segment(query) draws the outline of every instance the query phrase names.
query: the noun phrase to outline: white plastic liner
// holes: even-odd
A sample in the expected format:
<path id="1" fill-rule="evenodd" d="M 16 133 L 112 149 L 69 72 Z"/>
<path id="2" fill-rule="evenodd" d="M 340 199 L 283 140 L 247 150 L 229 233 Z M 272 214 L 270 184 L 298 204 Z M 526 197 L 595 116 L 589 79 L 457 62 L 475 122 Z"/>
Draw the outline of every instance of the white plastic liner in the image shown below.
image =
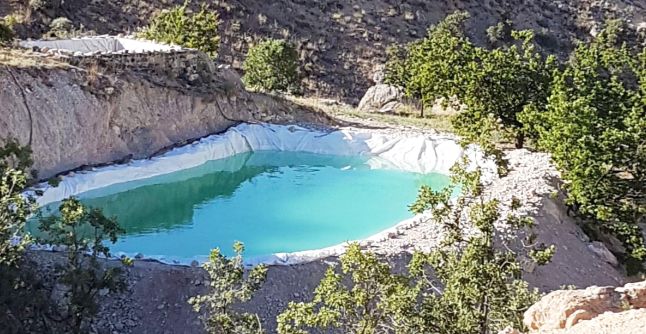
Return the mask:
<path id="1" fill-rule="evenodd" d="M 20 41 L 19 45 L 24 48 L 38 47 L 43 48 L 67 50 L 73 52 L 90 53 L 94 52 L 113 53 L 127 51 L 133 53 L 156 52 L 166 52 L 183 48 L 164 44 L 155 43 L 150 41 L 127 38 L 117 38 L 113 36 L 99 36 L 97 37 L 89 37 L 69 39 L 53 40 L 34 40 Z"/>
<path id="2" fill-rule="evenodd" d="M 410 172 L 425 173 L 434 172 L 448 174 L 450 168 L 466 153 L 471 161 L 483 167 L 488 172 L 485 178 L 492 177 L 495 166 L 494 162 L 484 160 L 481 153 L 472 147 L 465 151 L 453 137 L 387 132 L 348 128 L 330 132 L 315 131 L 297 126 L 287 126 L 263 124 L 243 124 L 232 128 L 222 134 L 209 136 L 192 144 L 174 149 L 160 156 L 142 160 L 136 160 L 126 164 L 96 168 L 90 171 L 67 174 L 57 187 L 51 187 L 43 183 L 38 187 L 45 192 L 37 199 L 37 203 L 41 206 L 89 191 L 113 185 L 144 179 L 198 166 L 208 161 L 226 158 L 234 155 L 251 151 L 287 151 L 349 156 L 354 155 L 369 156 L 368 166 L 375 169 L 396 169 Z M 248 259 L 247 264 L 291 264 L 307 262 L 324 257 L 343 254 L 346 243 L 323 249 L 292 253 L 282 253 Z M 367 242 L 383 240 L 403 226 L 413 224 L 421 218 L 419 215 L 363 241 Z M 169 261 L 169 257 L 155 255 L 156 259 Z M 127 190 L 128 185 L 124 183 L 124 187 L 117 187 L 122 191 Z M 194 258 L 203 262 L 204 257 Z"/>

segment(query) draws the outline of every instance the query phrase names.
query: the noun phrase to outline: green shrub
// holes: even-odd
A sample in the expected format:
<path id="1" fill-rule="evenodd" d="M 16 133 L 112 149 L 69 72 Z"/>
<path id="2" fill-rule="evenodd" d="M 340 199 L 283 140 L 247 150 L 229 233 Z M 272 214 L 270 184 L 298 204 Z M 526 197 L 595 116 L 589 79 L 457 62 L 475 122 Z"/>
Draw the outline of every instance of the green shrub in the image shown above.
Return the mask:
<path id="1" fill-rule="evenodd" d="M 482 172 L 479 167 L 472 171 L 466 171 L 470 161 L 466 159 L 453 168 L 451 178 L 454 185 L 460 185 L 461 195 L 457 201 L 451 201 L 451 188 L 435 191 L 427 187 L 421 189 L 418 199 L 410 208 L 416 214 L 430 209 L 433 217 L 443 224 L 446 237 L 438 249 L 428 254 L 415 254 L 409 266 L 412 274 L 424 275 L 426 265 L 430 265 L 443 288 L 440 294 L 430 294 L 421 304 L 426 326 L 431 326 L 426 332 L 438 328 L 437 332 L 450 334 L 467 333 L 495 333 L 506 327 L 523 328 L 523 313 L 541 297 L 536 289 L 529 289 L 527 283 L 521 279 L 521 267 L 517 259 L 519 250 L 511 251 L 517 248 L 531 256 L 539 266 L 549 262 L 556 250 L 554 246 L 524 246 L 533 244 L 534 235 L 530 233 L 523 241 L 502 237 L 497 233 L 495 224 L 505 223 L 510 230 L 531 230 L 535 222 L 530 217 L 519 215 L 517 211 L 522 205 L 518 199 L 512 198 L 507 215 L 501 216 L 499 199 L 486 198 L 481 178 Z M 462 212 L 468 211 L 468 225 L 477 228 L 478 234 L 468 237 L 463 232 Z M 465 245 L 458 248 L 454 245 Z"/>
<path id="2" fill-rule="evenodd" d="M 30 239 L 22 234 L 27 218 L 34 210 L 34 198 L 21 196 L 26 186 L 29 175 L 28 170 L 32 163 L 30 148 L 21 146 L 16 140 L 8 140 L 0 149 L 0 267 L 5 268 L 14 267 L 20 260 L 24 249 Z"/>
<path id="3" fill-rule="evenodd" d="M 35 210 L 35 200 L 31 197 L 25 197 L 22 193 L 27 185 L 29 174 L 28 168 L 32 165 L 30 148 L 20 146 L 16 140 L 8 140 L 0 149 L 0 292 L 0 321 L 3 329 L 10 333 L 30 332 L 23 321 L 32 316 L 42 305 L 42 295 L 38 296 L 32 284 L 37 285 L 37 280 L 33 279 L 26 270 L 28 266 L 25 263 L 24 252 L 30 241 L 29 236 L 23 233 L 27 219 Z"/>
<path id="4" fill-rule="evenodd" d="M 69 288 L 69 298 L 65 299 L 69 308 L 69 318 L 65 321 L 70 324 L 70 330 L 74 333 L 80 333 L 84 331 L 84 327 L 99 310 L 97 299 L 98 291 L 120 292 L 125 289 L 125 283 L 122 276 L 122 268 L 116 267 L 107 267 L 99 261 L 101 257 L 110 257 L 109 249 L 104 243 L 105 239 L 114 244 L 117 240 L 117 235 L 123 232 L 114 218 L 106 218 L 99 209 L 87 208 L 74 198 L 63 200 L 59 208 L 60 216 L 51 216 L 41 219 L 39 229 L 47 235 L 46 242 L 58 245 L 64 245 L 68 247 L 66 264 L 55 266 L 60 275 L 59 282 Z"/>
<path id="5" fill-rule="evenodd" d="M 457 133 L 471 141 L 478 142 L 478 138 L 485 137 L 492 137 L 491 131 L 483 131 L 491 118 L 495 121 L 495 134 L 514 142 L 517 148 L 523 148 L 526 136 L 535 137 L 535 133 L 527 133 L 525 128 L 518 118 L 525 109 L 533 106 L 541 109 L 547 102 L 553 71 L 556 67 L 555 57 L 549 57 L 545 58 L 536 51 L 533 39 L 534 35 L 531 31 L 512 31 L 511 36 L 517 44 L 497 48 L 492 50 L 477 47 L 474 61 L 458 78 L 456 85 L 461 88 L 457 98 L 467 105 L 466 110 L 455 117 L 453 123 Z"/>
<path id="6" fill-rule="evenodd" d="M 298 59 L 298 55 L 294 47 L 289 43 L 283 40 L 268 39 L 257 44 L 251 47 L 243 64 L 244 74 L 243 80 L 248 87 L 259 90 L 268 91 L 285 91 L 296 92 L 299 90 Z"/>
<path id="7" fill-rule="evenodd" d="M 493 46 L 503 45 L 512 41 L 512 37 L 511 34 L 513 30 L 512 27 L 512 22 L 509 20 L 505 20 L 487 28 L 486 33 L 490 44 Z"/>
<path id="8" fill-rule="evenodd" d="M 29 0 L 29 8 L 33 10 L 40 10 L 45 9 L 48 5 L 48 0 Z"/>
<path id="9" fill-rule="evenodd" d="M 164 10 L 152 19 L 149 25 L 140 32 L 141 37 L 166 43 L 170 43 L 190 48 L 194 48 L 206 53 L 212 58 L 216 58 L 218 53 L 220 38 L 218 33 L 219 19 L 217 12 L 211 10 L 207 4 L 202 3 L 200 11 L 192 14 L 188 13 L 188 0 L 183 5 L 175 7 L 169 10 Z"/>
<path id="10" fill-rule="evenodd" d="M 11 26 L 5 21 L 4 20 L 0 20 L 0 46 L 9 44 L 15 38 L 15 34 Z"/>
<path id="11" fill-rule="evenodd" d="M 215 249 L 210 253 L 209 261 L 203 265 L 211 279 L 210 290 L 207 294 L 193 297 L 188 301 L 197 313 L 203 310 L 207 311 L 203 322 L 208 333 L 218 334 L 225 333 L 258 334 L 263 333 L 259 317 L 254 314 L 239 312 L 231 309 L 232 305 L 250 300 L 254 292 L 260 288 L 265 280 L 267 269 L 264 265 L 256 266 L 246 276 L 242 255 L 245 249 L 241 243 L 237 242 L 234 245 L 235 256 L 229 259 L 222 255 L 219 249 Z"/>
<path id="12" fill-rule="evenodd" d="M 638 223 L 644 221 L 646 213 L 646 193 L 643 186 L 646 182 L 646 150 L 644 142 L 646 127 L 646 48 L 640 45 L 634 32 L 613 20 L 591 43 L 581 43 L 566 64 L 557 64 L 553 56 L 543 57 L 535 49 L 533 32 L 527 31 L 511 31 L 512 40 L 505 42 L 498 37 L 507 35 L 505 25 L 497 25 L 489 31 L 495 42 L 502 45 L 491 50 L 474 46 L 465 36 L 462 25 L 468 16 L 457 12 L 429 30 L 427 37 L 390 53 L 386 79 L 391 83 L 404 87 L 408 96 L 422 100 L 422 104 L 431 104 L 439 97 L 455 96 L 468 107 L 452 119 L 453 128 L 467 142 L 477 143 L 488 153 L 496 152 L 494 143 L 502 139 L 513 140 L 518 148 L 523 146 L 528 137 L 542 149 L 550 153 L 562 176 L 569 204 L 591 224 L 586 225 L 588 231 L 600 230 L 612 234 L 624 243 L 627 255 L 637 260 L 646 259 L 646 248 Z"/>
<path id="13" fill-rule="evenodd" d="M 62 179 L 60 176 L 56 176 L 47 180 L 48 185 L 49 185 L 52 187 L 57 187 L 59 186 Z"/>
<path id="14" fill-rule="evenodd" d="M 330 266 L 315 291 L 314 299 L 310 302 L 300 303 L 290 302 L 287 309 L 277 317 L 278 332 L 282 334 L 304 334 L 313 332 L 332 333 L 380 333 L 384 332 L 401 333 L 427 333 L 423 326 L 417 301 L 421 294 L 421 281 L 419 285 L 408 276 L 393 274 L 389 265 L 380 261 L 376 255 L 368 252 L 362 252 L 360 246 L 355 243 L 350 245 L 340 260 L 340 271 Z M 390 328 L 392 331 L 382 331 L 381 328 Z"/>
<path id="15" fill-rule="evenodd" d="M 51 30 L 47 33 L 51 36 L 59 38 L 66 38 L 71 37 L 74 33 L 75 29 L 72 21 L 65 17 L 59 17 L 51 21 L 49 26 Z"/>

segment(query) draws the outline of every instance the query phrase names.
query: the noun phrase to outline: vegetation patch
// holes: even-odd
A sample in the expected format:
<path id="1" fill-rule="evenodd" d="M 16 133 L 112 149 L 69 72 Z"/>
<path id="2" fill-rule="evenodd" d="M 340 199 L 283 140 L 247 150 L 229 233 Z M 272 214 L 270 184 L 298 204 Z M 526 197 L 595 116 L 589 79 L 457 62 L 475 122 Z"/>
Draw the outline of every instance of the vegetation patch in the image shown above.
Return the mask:
<path id="1" fill-rule="evenodd" d="M 452 119 L 453 129 L 468 143 L 478 143 L 487 153 L 495 155 L 504 168 L 504 163 L 496 148 L 497 141 L 511 141 L 520 149 L 528 140 L 539 148 L 551 153 L 554 161 L 561 171 L 568 204 L 583 216 L 589 227 L 611 234 L 623 243 L 625 256 L 639 260 L 646 259 L 646 247 L 638 225 L 646 215 L 646 193 L 643 186 L 646 182 L 646 111 L 644 107 L 646 99 L 646 49 L 634 40 L 636 35 L 617 21 L 610 21 L 591 43 L 580 43 L 569 61 L 559 64 L 553 56 L 543 56 L 536 51 L 532 31 L 512 31 L 509 23 L 492 27 L 488 32 L 495 48 L 476 47 L 466 36 L 463 25 L 469 14 L 459 12 L 451 15 L 428 31 L 427 37 L 409 44 L 392 49 L 387 67 L 387 82 L 403 88 L 406 94 L 427 107 L 439 98 L 449 99 L 455 97 L 467 107 Z"/>
<path id="2" fill-rule="evenodd" d="M 220 23 L 218 15 L 215 10 L 211 10 L 207 4 L 203 3 L 199 11 L 195 13 L 189 12 L 188 7 L 189 2 L 187 0 L 183 5 L 174 7 L 169 10 L 164 10 L 152 19 L 150 24 L 138 34 L 142 37 L 151 40 L 174 44 L 190 48 L 197 49 L 207 54 L 212 58 L 216 58 L 218 53 L 220 38 L 218 32 L 218 28 Z"/>
<path id="3" fill-rule="evenodd" d="M 0 46 L 7 45 L 11 43 L 15 37 L 15 33 L 14 33 L 12 28 L 11 25 L 4 20 L 0 20 Z"/>
<path id="4" fill-rule="evenodd" d="M 299 66 L 298 59 L 298 55 L 293 45 L 283 40 L 267 39 L 251 47 L 243 64 L 244 74 L 243 80 L 247 86 L 253 89 L 265 91 L 289 92 L 294 93 L 299 91 L 299 83 L 300 81 L 298 71 Z"/>

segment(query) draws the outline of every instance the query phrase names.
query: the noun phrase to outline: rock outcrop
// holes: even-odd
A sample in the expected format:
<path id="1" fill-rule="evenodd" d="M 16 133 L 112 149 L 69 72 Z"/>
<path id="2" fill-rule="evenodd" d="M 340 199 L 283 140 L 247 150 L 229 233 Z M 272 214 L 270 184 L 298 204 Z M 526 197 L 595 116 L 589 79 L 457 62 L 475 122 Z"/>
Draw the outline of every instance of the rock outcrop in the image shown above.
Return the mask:
<path id="1" fill-rule="evenodd" d="M 385 84 L 377 84 L 369 89 L 361 100 L 358 107 L 358 111 L 363 112 L 372 112 L 391 113 L 395 112 L 398 107 L 401 106 L 401 102 L 403 98 L 403 94 L 399 88 Z"/>
<path id="2" fill-rule="evenodd" d="M 577 334 L 581 333 L 610 334 L 629 334 L 646 333 L 646 281 L 635 283 L 629 283 L 622 287 L 598 287 L 594 286 L 583 290 L 560 290 L 549 293 L 525 312 L 523 321 L 532 334 Z"/>
<path id="3" fill-rule="evenodd" d="M 111 73 L 107 75 L 96 73 L 96 69 L 83 69 L 62 64 L 62 68 L 22 67 L 0 66 L 0 140 L 12 137 L 33 149 L 34 165 L 40 178 L 45 179 L 64 171 L 71 170 L 84 166 L 103 164 L 135 158 L 145 158 L 167 148 L 222 131 L 240 122 L 305 123 L 328 124 L 332 121 L 325 114 L 313 111 L 276 97 L 249 93 L 242 88 L 239 78 L 230 70 L 222 68 L 213 73 L 208 86 L 191 87 L 191 83 L 177 78 L 147 78 L 148 73 Z"/>

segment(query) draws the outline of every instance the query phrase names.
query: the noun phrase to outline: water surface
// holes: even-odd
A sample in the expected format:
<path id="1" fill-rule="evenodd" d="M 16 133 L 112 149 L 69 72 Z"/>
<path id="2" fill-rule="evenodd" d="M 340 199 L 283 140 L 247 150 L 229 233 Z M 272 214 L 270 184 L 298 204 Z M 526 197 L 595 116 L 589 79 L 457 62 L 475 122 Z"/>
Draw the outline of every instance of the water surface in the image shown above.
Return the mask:
<path id="1" fill-rule="evenodd" d="M 328 247 L 350 240 L 366 238 L 412 216 L 407 207 L 415 199 L 419 187 L 425 184 L 437 189 L 448 186 L 448 177 L 440 174 L 422 174 L 391 170 L 369 169 L 366 158 L 323 155 L 305 153 L 267 151 L 241 154 L 228 158 L 209 162 L 201 166 L 147 179 L 118 184 L 82 194 L 78 197 L 87 205 L 102 208 L 106 215 L 116 217 L 126 232 L 111 248 L 113 253 L 122 252 L 130 254 L 142 253 L 146 256 L 162 256 L 168 259 L 185 260 L 207 256 L 211 248 L 219 247 L 230 256 L 233 241 L 242 241 L 246 247 L 245 256 L 259 256 L 282 252 L 292 252 Z M 42 208 L 47 212 L 54 212 L 59 203 L 54 203 Z"/>

